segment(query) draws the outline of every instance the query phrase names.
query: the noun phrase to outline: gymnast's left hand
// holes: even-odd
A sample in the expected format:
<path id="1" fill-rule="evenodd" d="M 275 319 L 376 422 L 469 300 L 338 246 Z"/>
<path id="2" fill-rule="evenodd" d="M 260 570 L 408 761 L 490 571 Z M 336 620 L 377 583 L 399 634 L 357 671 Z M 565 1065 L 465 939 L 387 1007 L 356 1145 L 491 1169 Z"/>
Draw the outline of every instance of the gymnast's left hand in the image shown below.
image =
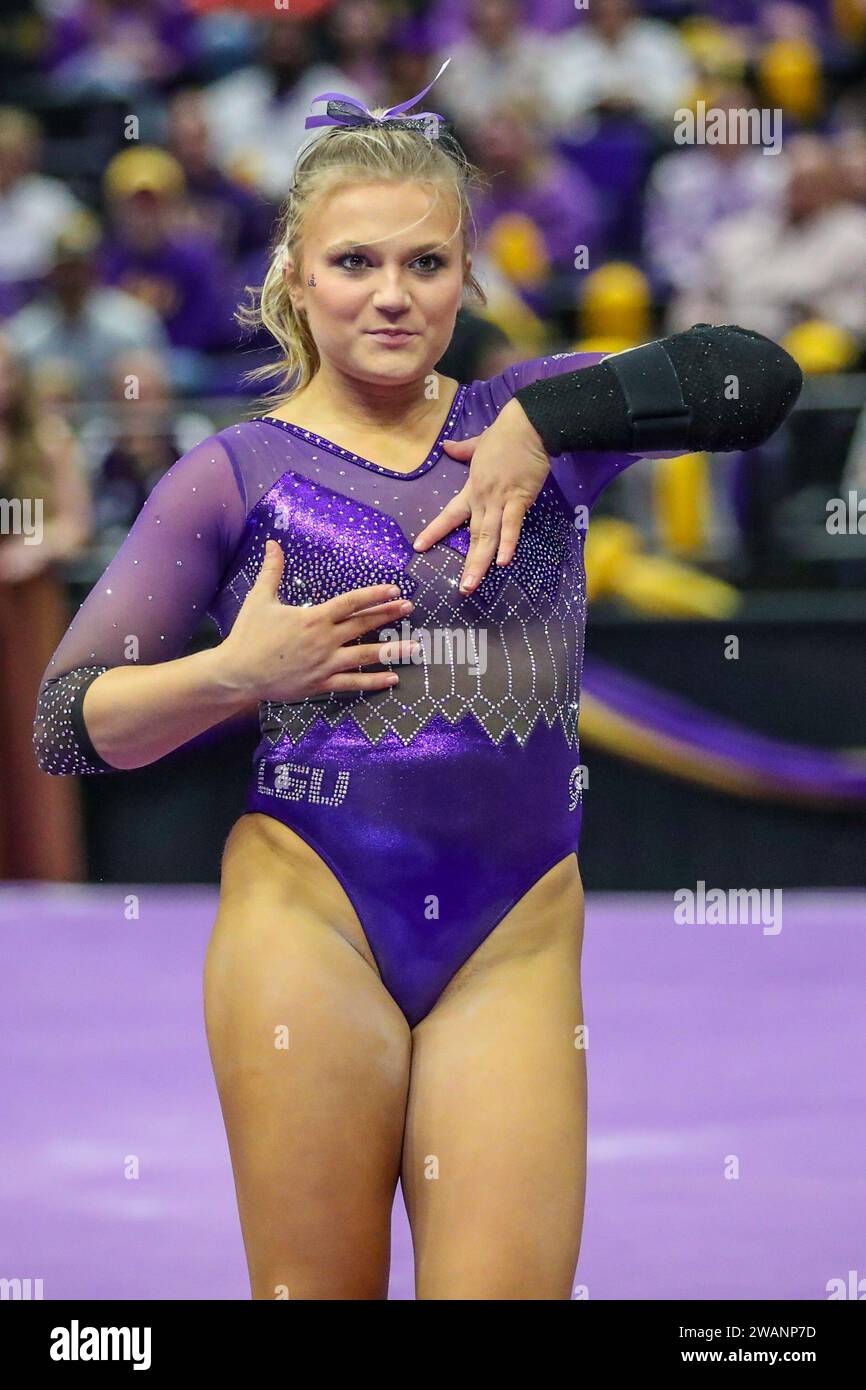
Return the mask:
<path id="1" fill-rule="evenodd" d="M 451 457 L 471 464 L 467 484 L 420 533 L 413 543 L 415 550 L 424 551 L 468 519 L 470 528 L 470 543 L 459 588 L 464 594 L 474 591 L 482 581 L 495 554 L 497 564 L 503 566 L 511 562 L 516 549 L 524 517 L 540 492 L 550 469 L 550 462 L 541 440 L 518 401 L 512 398 L 503 408 L 493 423 L 480 435 L 461 441 L 445 440 L 443 447 Z"/>

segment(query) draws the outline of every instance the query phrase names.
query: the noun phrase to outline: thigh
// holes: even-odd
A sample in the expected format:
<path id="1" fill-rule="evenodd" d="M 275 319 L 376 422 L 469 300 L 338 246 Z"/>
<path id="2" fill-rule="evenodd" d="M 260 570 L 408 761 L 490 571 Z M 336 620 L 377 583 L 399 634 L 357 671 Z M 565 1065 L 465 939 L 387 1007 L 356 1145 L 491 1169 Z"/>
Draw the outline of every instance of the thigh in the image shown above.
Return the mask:
<path id="1" fill-rule="evenodd" d="M 417 1298 L 422 1299 L 569 1299 L 581 1240 L 586 1168 L 586 1076 L 580 972 L 584 899 L 575 855 L 569 855 L 538 881 L 470 958 L 432 1010 L 414 1030 L 412 1071 L 401 1176 L 415 1244 Z"/>
<path id="2" fill-rule="evenodd" d="M 229 836 L 224 853 L 219 912 L 208 947 L 205 968 L 205 1011 L 208 1039 L 229 1144 L 253 1298 L 376 1299 L 387 1297 L 391 1210 L 399 1169 L 412 1040 L 405 1018 L 383 986 L 351 905 L 328 867 L 289 829 L 258 814 L 242 817 Z"/>

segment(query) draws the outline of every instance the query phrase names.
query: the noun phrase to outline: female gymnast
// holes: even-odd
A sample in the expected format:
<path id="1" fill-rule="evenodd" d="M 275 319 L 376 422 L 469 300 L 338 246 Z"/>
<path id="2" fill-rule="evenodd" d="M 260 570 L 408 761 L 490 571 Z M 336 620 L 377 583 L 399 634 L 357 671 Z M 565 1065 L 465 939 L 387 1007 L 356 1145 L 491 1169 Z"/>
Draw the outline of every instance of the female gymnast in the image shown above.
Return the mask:
<path id="1" fill-rule="evenodd" d="M 34 732 L 40 765 L 50 773 L 101 773 L 146 765 L 254 703 L 262 726 L 246 808 L 224 845 L 219 907 L 205 962 L 205 1025 L 227 1132 L 253 1299 L 385 1299 L 388 1288 L 392 1200 L 400 1177 L 412 1226 L 418 1299 L 569 1299 L 579 1250 L 584 1200 L 587 1090 L 580 974 L 583 898 L 577 856 L 583 790 L 576 725 L 586 609 L 583 557 L 585 517 L 608 480 L 637 456 L 756 442 L 779 424 L 799 389 L 791 359 L 759 335 L 702 327 L 612 358 L 567 353 L 524 362 L 489 380 L 462 384 L 437 372 L 465 292 L 479 294 L 468 249 L 470 169 L 437 113 L 406 115 L 424 93 L 397 108 L 372 113 L 334 92 L 307 125 L 327 127 L 300 150 L 258 312 L 281 348 L 282 392 L 272 412 L 224 428 L 184 455 L 156 485 L 115 558 L 78 612 L 44 676 Z M 182 655 L 205 612 L 218 624 L 219 646 Z M 743 370 L 741 401 L 721 422 L 725 371 Z"/>

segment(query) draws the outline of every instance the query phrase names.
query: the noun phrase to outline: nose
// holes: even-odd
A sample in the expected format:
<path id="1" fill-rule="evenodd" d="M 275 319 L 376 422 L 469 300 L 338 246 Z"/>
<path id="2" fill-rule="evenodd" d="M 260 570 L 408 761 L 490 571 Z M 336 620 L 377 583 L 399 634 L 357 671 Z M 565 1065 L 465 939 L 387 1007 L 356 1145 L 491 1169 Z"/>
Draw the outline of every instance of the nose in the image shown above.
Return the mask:
<path id="1" fill-rule="evenodd" d="M 373 304 L 375 308 L 387 314 L 398 314 L 404 312 L 410 307 L 411 298 L 403 278 L 402 266 L 382 266 L 377 277 L 373 297 Z"/>

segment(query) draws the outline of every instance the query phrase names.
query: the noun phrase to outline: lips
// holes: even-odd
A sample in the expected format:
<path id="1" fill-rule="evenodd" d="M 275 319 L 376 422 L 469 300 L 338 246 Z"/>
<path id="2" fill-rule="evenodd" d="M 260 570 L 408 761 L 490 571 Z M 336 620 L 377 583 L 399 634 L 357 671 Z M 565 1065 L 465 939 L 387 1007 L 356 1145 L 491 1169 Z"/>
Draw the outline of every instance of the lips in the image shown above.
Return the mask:
<path id="1" fill-rule="evenodd" d="M 410 341 L 417 334 L 411 331 L 403 330 L 368 330 L 370 336 L 375 336 L 380 342 L 396 345 L 401 345 Z"/>

